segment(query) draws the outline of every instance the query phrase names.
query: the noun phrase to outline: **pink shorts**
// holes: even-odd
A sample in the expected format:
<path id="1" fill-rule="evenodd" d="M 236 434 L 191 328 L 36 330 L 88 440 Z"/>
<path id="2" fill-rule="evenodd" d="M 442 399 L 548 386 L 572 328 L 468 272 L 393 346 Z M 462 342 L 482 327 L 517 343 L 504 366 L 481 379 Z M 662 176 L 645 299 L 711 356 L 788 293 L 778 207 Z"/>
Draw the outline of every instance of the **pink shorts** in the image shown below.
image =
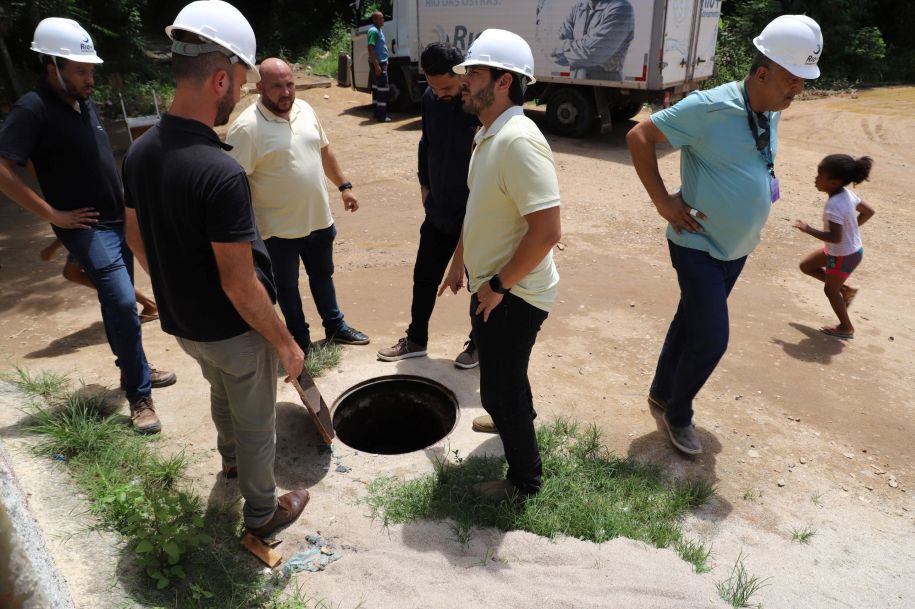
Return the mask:
<path id="1" fill-rule="evenodd" d="M 860 263 L 863 258 L 863 248 L 851 254 L 843 256 L 833 256 L 829 254 L 824 246 L 823 250 L 827 257 L 827 261 L 825 267 L 825 274 L 828 275 L 838 276 L 842 278 L 848 278 Z"/>

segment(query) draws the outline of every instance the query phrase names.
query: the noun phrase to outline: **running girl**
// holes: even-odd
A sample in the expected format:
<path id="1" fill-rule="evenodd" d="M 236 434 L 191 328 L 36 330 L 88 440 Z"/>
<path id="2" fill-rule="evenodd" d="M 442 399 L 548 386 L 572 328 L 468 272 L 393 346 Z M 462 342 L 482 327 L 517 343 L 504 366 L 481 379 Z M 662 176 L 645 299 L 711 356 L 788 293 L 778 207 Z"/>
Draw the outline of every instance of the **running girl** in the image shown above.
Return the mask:
<path id="1" fill-rule="evenodd" d="M 805 221 L 795 220 L 793 227 L 825 243 L 823 248 L 808 255 L 800 264 L 800 271 L 825 283 L 824 291 L 840 322 L 837 326 L 820 328 L 821 333 L 843 339 L 852 339 L 855 331 L 847 311 L 858 290 L 845 284 L 846 280 L 860 263 L 863 257 L 863 248 L 858 227 L 874 216 L 875 210 L 865 203 L 846 186 L 851 183 L 858 184 L 868 179 L 873 163 L 870 157 L 855 158 L 842 154 L 834 154 L 824 158 L 819 165 L 815 185 L 818 190 L 829 195 L 824 211 L 824 231 L 811 228 Z"/>

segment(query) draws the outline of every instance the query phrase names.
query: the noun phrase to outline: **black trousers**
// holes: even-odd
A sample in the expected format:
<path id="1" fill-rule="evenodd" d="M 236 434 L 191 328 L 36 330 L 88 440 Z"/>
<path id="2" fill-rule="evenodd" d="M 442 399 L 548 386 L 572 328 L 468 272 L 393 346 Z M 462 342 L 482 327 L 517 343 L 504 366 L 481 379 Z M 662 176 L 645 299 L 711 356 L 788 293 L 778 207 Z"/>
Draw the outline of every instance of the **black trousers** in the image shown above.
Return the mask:
<path id="1" fill-rule="evenodd" d="M 548 314 L 508 292 L 498 306 L 491 311 L 488 321 L 484 322 L 482 315 L 474 314 L 479 303 L 476 293 L 472 296 L 470 313 L 474 340 L 478 350 L 480 375 L 480 394 L 483 407 L 492 418 L 501 436 L 508 465 L 507 478 L 524 494 L 533 494 L 539 491 L 542 481 L 542 463 L 533 424 L 536 415 L 527 373 L 530 356 L 538 333 Z"/>
<path id="2" fill-rule="evenodd" d="M 408 340 L 418 345 L 426 346 L 428 342 L 429 323 L 437 298 L 437 291 L 444 276 L 461 235 L 461 227 L 457 228 L 455 232 L 447 232 L 440 229 L 426 219 L 421 226 L 419 247 L 417 252 L 413 276 L 413 292 L 411 310 L 411 322 L 407 331 Z"/>

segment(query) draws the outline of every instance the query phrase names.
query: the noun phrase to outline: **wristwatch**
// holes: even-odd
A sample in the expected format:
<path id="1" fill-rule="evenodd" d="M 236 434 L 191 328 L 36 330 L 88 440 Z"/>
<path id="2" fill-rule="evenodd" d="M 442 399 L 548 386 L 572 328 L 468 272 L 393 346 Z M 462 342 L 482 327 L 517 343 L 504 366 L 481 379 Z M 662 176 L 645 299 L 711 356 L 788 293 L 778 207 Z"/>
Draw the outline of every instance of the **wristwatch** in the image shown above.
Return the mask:
<path id="1" fill-rule="evenodd" d="M 353 184 L 349 181 L 342 183 L 338 188 L 341 193 L 345 191 L 346 190 L 351 189 L 353 188 Z"/>
<path id="2" fill-rule="evenodd" d="M 498 294 L 504 294 L 510 290 L 504 287 L 498 275 L 494 275 L 489 281 L 489 285 L 492 291 Z"/>

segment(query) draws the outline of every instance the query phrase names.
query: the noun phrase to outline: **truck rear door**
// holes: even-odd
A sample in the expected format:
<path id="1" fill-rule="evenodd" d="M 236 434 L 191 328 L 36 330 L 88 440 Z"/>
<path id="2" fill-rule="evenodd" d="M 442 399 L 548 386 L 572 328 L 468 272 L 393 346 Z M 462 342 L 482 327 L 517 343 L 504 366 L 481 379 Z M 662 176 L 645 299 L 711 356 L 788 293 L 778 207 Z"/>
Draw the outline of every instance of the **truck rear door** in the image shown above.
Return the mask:
<path id="1" fill-rule="evenodd" d="M 666 10 L 663 42 L 662 87 L 667 88 L 685 82 L 691 70 L 691 53 L 693 45 L 694 18 L 697 1 L 703 0 L 668 0 Z"/>
<path id="2" fill-rule="evenodd" d="M 721 0 L 701 0 L 701 12 L 698 25 L 698 32 L 696 36 L 695 52 L 693 61 L 694 69 L 692 79 L 705 79 L 711 77 L 713 73 L 715 60 L 715 54 L 721 10 Z"/>

